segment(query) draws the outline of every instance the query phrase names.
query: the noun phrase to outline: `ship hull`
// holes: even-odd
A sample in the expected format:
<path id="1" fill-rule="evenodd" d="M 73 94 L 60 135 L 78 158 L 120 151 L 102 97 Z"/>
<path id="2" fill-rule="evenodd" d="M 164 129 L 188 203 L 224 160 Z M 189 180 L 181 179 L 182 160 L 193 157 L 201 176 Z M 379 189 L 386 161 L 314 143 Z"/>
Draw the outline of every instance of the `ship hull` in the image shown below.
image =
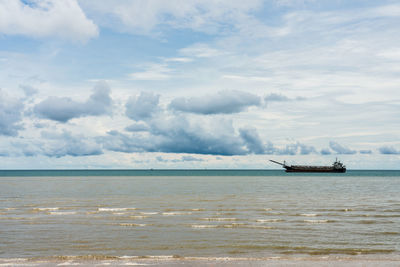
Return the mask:
<path id="1" fill-rule="evenodd" d="M 346 168 L 334 168 L 327 166 L 326 167 L 324 166 L 319 167 L 315 166 L 285 166 L 286 172 L 304 172 L 323 173 L 344 173 L 346 172 Z"/>

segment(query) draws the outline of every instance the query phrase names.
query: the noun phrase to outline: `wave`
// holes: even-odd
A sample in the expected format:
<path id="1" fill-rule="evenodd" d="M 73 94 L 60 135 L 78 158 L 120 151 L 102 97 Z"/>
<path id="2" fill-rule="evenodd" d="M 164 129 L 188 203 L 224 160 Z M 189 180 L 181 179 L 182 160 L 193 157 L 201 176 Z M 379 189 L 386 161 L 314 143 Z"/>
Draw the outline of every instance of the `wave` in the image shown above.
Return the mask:
<path id="1" fill-rule="evenodd" d="M 59 210 L 59 207 L 42 207 L 40 208 L 35 208 L 32 210 L 37 211 L 54 211 Z"/>
<path id="2" fill-rule="evenodd" d="M 98 211 L 109 212 L 121 211 L 136 210 L 136 208 L 98 208 Z"/>
<path id="3" fill-rule="evenodd" d="M 199 225 L 195 224 L 197 225 L 191 225 L 192 228 L 204 229 L 209 228 L 216 228 L 219 226 L 217 225 Z"/>
<path id="4" fill-rule="evenodd" d="M 318 216 L 318 214 L 310 213 L 303 213 L 305 214 L 300 214 L 300 216 L 310 217 L 314 217 Z"/>
<path id="5" fill-rule="evenodd" d="M 171 208 L 167 208 L 163 210 L 165 211 L 163 212 L 184 212 L 199 211 L 205 211 L 205 209 L 201 208 L 190 208 L 184 209 L 186 208 L 182 209 Z"/>
<path id="6" fill-rule="evenodd" d="M 190 227 L 198 229 L 226 228 L 234 228 L 253 229 L 275 229 L 275 227 L 266 226 L 256 225 L 241 223 L 232 223 L 230 224 L 214 224 L 206 225 L 196 224 L 190 225 Z"/>
<path id="7" fill-rule="evenodd" d="M 144 227 L 148 225 L 146 224 L 142 224 L 128 223 L 120 223 L 117 225 L 121 226 L 125 226 L 140 227 Z"/>
<path id="8" fill-rule="evenodd" d="M 73 215 L 78 213 L 73 211 L 69 211 L 67 212 L 48 212 L 48 214 L 53 215 Z"/>
<path id="9" fill-rule="evenodd" d="M 235 218 L 200 218 L 200 220 L 211 221 L 236 221 L 239 219 Z"/>
<path id="10" fill-rule="evenodd" d="M 282 222 L 286 220 L 281 219 L 257 219 L 256 222 L 261 223 L 277 222 Z"/>
<path id="11" fill-rule="evenodd" d="M 167 216 L 183 215 L 189 215 L 193 213 L 191 212 L 163 212 L 162 215 Z"/>
<path id="12" fill-rule="evenodd" d="M 131 256 L 95 255 L 65 256 L 56 256 L 25 258 L 0 258 L 0 266 L 39 266 L 43 265 L 60 266 L 76 265 L 85 266 L 115 265 L 119 266 L 128 265 L 133 266 L 148 265 L 157 266 L 165 264 L 169 266 L 176 265 L 189 265 L 198 266 L 209 265 L 216 266 L 220 265 L 225 266 L 229 265 L 258 266 L 270 265 L 277 266 L 295 265 L 330 266 L 337 265 L 350 266 L 354 265 L 359 266 L 369 265 L 378 266 L 382 265 L 387 266 L 397 266 L 400 258 L 396 255 L 380 257 L 371 257 L 366 255 L 379 254 L 390 255 L 394 250 L 386 249 L 321 249 L 306 247 L 277 246 L 273 248 L 285 250 L 284 255 L 276 256 L 247 257 L 217 256 L 191 256 L 169 255 L 153 255 Z M 238 246 L 240 248 L 261 250 L 266 246 Z M 309 256 L 303 255 L 300 257 L 294 256 L 297 254 L 308 254 Z M 353 255 L 363 255 L 365 256 L 355 258 Z M 272 248 L 267 246 L 266 248 Z"/>
<path id="13" fill-rule="evenodd" d="M 304 220 L 304 222 L 309 223 L 316 223 L 314 224 L 323 223 L 329 223 L 334 222 L 333 220 L 323 219 L 321 220 Z"/>

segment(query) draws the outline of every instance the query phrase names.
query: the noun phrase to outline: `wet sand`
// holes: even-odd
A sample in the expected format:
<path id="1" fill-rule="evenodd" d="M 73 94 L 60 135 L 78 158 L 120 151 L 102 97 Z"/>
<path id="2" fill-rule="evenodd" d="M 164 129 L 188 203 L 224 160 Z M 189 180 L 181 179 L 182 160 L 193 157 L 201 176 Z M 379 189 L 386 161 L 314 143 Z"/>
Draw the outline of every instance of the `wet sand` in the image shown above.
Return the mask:
<path id="1" fill-rule="evenodd" d="M 105 259 L 100 256 L 70 256 L 43 258 L 37 258 L 25 259 L 21 258 L 7 259 L 0 259 L 0 266 L 92 266 L 161 266 L 165 267 L 180 266 L 268 266 L 361 266 L 400 266 L 400 256 L 356 256 L 352 257 L 344 256 L 306 257 L 299 257 L 283 258 L 279 257 L 259 258 L 217 258 L 219 257 L 211 258 L 191 257 L 179 258 L 172 256 L 148 257 L 118 257 Z"/>

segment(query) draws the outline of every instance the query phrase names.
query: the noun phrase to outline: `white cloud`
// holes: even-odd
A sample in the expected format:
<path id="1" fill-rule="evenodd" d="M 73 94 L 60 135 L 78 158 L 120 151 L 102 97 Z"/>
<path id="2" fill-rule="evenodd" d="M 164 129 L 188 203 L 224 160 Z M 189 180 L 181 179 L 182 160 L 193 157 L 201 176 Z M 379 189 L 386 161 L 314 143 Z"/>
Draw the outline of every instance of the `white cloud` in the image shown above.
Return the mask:
<path id="1" fill-rule="evenodd" d="M 221 91 L 214 95 L 207 96 L 203 97 L 181 98 L 177 98 L 173 99 L 169 106 L 172 109 L 179 111 L 195 113 L 200 114 L 228 114 L 237 113 L 245 110 L 251 106 L 259 106 L 261 103 L 261 98 L 256 95 L 241 91 L 232 91 L 224 90 L 226 91 Z"/>
<path id="2" fill-rule="evenodd" d="M 244 2 L 240 0 L 223 1 L 207 0 L 171 0 L 167 1 L 161 0 L 145 0 L 127 1 L 119 0 L 115 1 L 99 0 L 86 0 L 80 2 L 85 9 L 94 14 L 99 22 L 119 30 L 123 30 L 131 32 L 147 34 L 156 31 L 160 32 L 156 28 L 160 25 L 167 25 L 175 29 L 189 28 L 196 31 L 200 31 L 210 33 L 215 33 L 223 31 L 232 25 L 234 26 L 241 23 L 246 14 L 262 5 L 262 0 L 249 0 Z"/>
<path id="3" fill-rule="evenodd" d="M 13 136 L 17 135 L 18 131 L 22 129 L 21 120 L 22 122 L 22 113 L 24 106 L 21 100 L 10 96 L 7 94 L 0 88 L 0 135 Z"/>
<path id="4" fill-rule="evenodd" d="M 83 102 L 74 101 L 74 100 L 68 97 L 57 97 L 51 96 L 36 105 L 34 109 L 35 114 L 41 117 L 60 122 L 68 122 L 70 119 L 88 116 L 97 116 L 111 113 L 112 104 L 112 100 L 110 96 L 110 88 L 106 82 L 98 82 L 95 86 L 92 94 L 87 101 Z"/>
<path id="5" fill-rule="evenodd" d="M 98 31 L 97 26 L 90 20 L 86 16 L 78 4 L 76 0 L 33 0 L 26 3 L 16 0 L 0 0 L 0 32 L 4 34 L 13 35 L 25 35 L 35 37 L 45 37 L 54 36 L 74 41 L 85 42 L 89 39 L 98 36 Z"/>
<path id="6" fill-rule="evenodd" d="M 209 45 L 202 43 L 198 43 L 182 49 L 181 48 L 180 53 L 183 55 L 190 57 L 206 58 L 210 58 L 223 55 L 227 53 L 211 47 Z"/>
<path id="7" fill-rule="evenodd" d="M 129 74 L 129 78 L 133 80 L 153 80 L 151 81 L 158 80 L 165 80 L 170 78 L 172 70 L 166 65 L 168 64 L 161 63 L 159 64 L 150 64 L 146 66 L 145 65 L 145 70 L 136 72 Z"/>

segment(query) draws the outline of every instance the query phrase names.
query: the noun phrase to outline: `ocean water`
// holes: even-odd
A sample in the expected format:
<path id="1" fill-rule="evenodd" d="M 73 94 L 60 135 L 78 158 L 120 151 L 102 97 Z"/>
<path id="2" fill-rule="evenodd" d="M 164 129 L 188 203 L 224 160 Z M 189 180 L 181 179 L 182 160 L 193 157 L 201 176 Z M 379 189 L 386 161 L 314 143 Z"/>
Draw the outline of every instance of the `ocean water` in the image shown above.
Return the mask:
<path id="1" fill-rule="evenodd" d="M 357 257 L 361 255 L 384 258 L 398 258 L 400 254 L 400 171 L 350 171 L 345 174 L 288 174 L 282 171 L 242 170 L 209 171 L 205 170 L 156 170 L 130 171 L 126 170 L 61 171 L 0 171 L 0 262 L 6 264 L 11 260 L 44 259 L 120 259 L 143 258 L 168 259 L 211 258 L 252 259 L 310 257 Z"/>

